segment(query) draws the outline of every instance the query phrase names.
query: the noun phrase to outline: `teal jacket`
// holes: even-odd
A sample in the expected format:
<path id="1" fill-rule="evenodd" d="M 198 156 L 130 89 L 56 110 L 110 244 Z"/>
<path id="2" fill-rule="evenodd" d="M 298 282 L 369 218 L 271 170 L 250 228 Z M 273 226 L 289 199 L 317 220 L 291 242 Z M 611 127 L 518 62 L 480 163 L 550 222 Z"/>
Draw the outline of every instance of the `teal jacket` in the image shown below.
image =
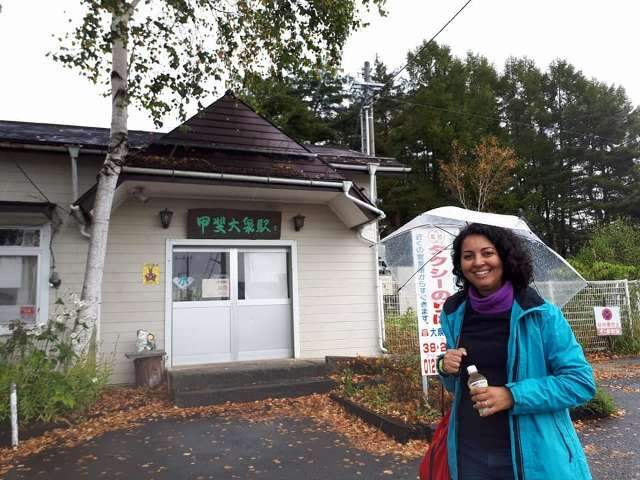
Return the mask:
<path id="1" fill-rule="evenodd" d="M 582 447 L 571 422 L 568 409 L 586 402 L 595 394 L 595 383 L 592 369 L 585 359 L 582 349 L 559 308 L 543 300 L 531 287 L 515 297 L 511 315 L 507 361 L 508 383 L 514 402 L 509 419 L 515 480 L 583 480 L 592 479 Z M 458 292 L 446 301 L 441 316 L 441 321 L 447 342 L 447 348 L 455 348 L 461 329 L 467 298 L 464 292 Z M 454 406 L 451 413 L 447 443 L 449 464 L 452 480 L 459 480 L 457 469 L 457 414 L 456 410 L 461 392 L 459 376 L 440 373 L 444 385 L 454 396 Z"/>

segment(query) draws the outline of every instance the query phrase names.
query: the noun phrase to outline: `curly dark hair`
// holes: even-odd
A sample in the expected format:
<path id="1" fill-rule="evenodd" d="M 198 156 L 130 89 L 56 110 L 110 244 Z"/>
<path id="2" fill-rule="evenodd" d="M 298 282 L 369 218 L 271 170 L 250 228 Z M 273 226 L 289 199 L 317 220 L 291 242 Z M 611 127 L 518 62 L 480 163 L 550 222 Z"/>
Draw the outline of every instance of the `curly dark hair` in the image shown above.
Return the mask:
<path id="1" fill-rule="evenodd" d="M 473 223 L 465 227 L 455 238 L 453 244 L 453 273 L 456 278 L 456 285 L 467 291 L 469 283 L 462 273 L 461 264 L 462 245 L 465 238 L 471 235 L 481 235 L 487 238 L 495 247 L 503 265 L 503 280 L 510 280 L 516 292 L 524 290 L 531 282 L 533 278 L 533 269 L 530 254 L 519 237 L 509 230 L 495 226 Z"/>

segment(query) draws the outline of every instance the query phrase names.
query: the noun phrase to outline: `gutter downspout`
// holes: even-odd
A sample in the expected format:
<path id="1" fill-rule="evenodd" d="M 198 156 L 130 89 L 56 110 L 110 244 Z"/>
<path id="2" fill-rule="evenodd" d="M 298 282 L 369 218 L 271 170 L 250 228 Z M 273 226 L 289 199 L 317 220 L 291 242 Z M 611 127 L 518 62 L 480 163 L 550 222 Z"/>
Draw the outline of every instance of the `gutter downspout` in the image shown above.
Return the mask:
<path id="1" fill-rule="evenodd" d="M 78 197 L 78 176 L 77 161 L 79 154 L 80 148 L 76 146 L 69 146 L 67 148 L 71 161 L 71 169 L 72 197 L 74 202 Z M 90 238 L 91 236 L 86 230 L 86 223 L 79 206 L 72 204 L 70 206 L 72 215 L 78 224 L 80 233 L 84 238 Z"/>
<path id="2" fill-rule="evenodd" d="M 378 320 L 378 341 L 380 350 L 384 353 L 388 353 L 387 349 L 384 347 L 385 337 L 385 324 L 384 313 L 383 298 L 379 273 L 379 235 L 378 220 L 375 223 L 375 233 L 374 258 L 375 277 L 376 287 L 377 310 Z M 376 173 L 380 165 L 373 163 L 367 165 L 370 177 L 370 197 L 373 203 L 377 205 L 377 188 Z"/>
<path id="3" fill-rule="evenodd" d="M 342 184 L 343 192 L 346 197 L 353 202 L 377 214 L 379 218 L 375 218 L 368 222 L 366 222 L 361 226 L 364 226 L 370 223 L 379 221 L 387 217 L 384 212 L 376 207 L 370 204 L 352 196 L 349 192 L 354 182 L 348 181 L 343 181 Z"/>
<path id="4" fill-rule="evenodd" d="M 352 181 L 345 181 L 343 184 L 343 191 L 346 197 L 355 203 L 364 207 L 377 214 L 379 216 L 363 224 L 359 228 L 359 234 L 362 239 L 371 242 L 363 236 L 363 229 L 370 224 L 375 222 L 375 240 L 371 246 L 374 248 L 374 262 L 376 301 L 376 306 L 378 330 L 378 345 L 382 353 L 388 353 L 388 351 L 384 346 L 385 337 L 384 328 L 384 319 L 379 275 L 378 256 L 378 221 L 384 219 L 386 216 L 383 211 L 350 195 L 349 192 L 352 186 Z M 369 170 L 371 177 L 370 182 L 375 184 L 375 173 L 377 165 L 370 163 Z M 369 191 L 375 196 L 375 190 L 374 189 Z M 375 202 L 375 197 L 371 198 Z"/>

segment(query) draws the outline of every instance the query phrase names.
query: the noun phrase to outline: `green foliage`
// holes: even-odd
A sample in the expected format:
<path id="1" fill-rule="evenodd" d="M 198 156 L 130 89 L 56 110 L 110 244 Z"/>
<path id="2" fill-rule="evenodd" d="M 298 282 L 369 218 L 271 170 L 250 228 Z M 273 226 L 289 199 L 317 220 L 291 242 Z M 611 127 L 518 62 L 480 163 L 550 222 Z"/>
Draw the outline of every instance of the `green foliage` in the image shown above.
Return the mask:
<path id="1" fill-rule="evenodd" d="M 619 355 L 640 355 L 640 316 L 639 312 L 634 312 L 631 325 L 627 322 L 623 327 L 623 331 L 621 336 L 615 336 L 611 337 L 612 345 L 612 352 Z"/>
<path id="2" fill-rule="evenodd" d="M 619 264 L 600 261 L 586 262 L 573 258 L 569 260 L 572 266 L 587 280 L 609 280 L 632 279 L 640 279 L 640 266 Z"/>
<path id="3" fill-rule="evenodd" d="M 358 357 L 349 361 L 342 369 L 339 376 L 339 390 L 340 394 L 378 413 L 395 417 L 400 417 L 403 421 L 411 423 L 429 421 L 439 416 L 439 412 L 427 403 L 423 394 L 419 355 L 388 355 L 388 356 L 372 358 Z M 435 405 L 439 401 L 436 394 L 433 399 Z"/>
<path id="4" fill-rule="evenodd" d="M 403 314 L 385 314 L 385 326 L 390 329 L 395 329 L 409 331 L 417 334 L 417 313 L 410 308 Z"/>
<path id="5" fill-rule="evenodd" d="M 574 257 L 570 259 L 571 264 L 586 278 L 590 280 L 640 279 L 640 244 L 637 240 L 640 236 L 640 227 L 629 222 L 621 219 L 595 229 L 591 237 Z"/>
<path id="6" fill-rule="evenodd" d="M 382 375 L 384 382 L 388 387 L 391 398 L 400 402 L 421 399 L 423 395 L 422 388 L 422 382 L 420 368 L 420 359 L 419 355 L 400 355 L 386 357 L 384 358 Z"/>
<path id="7" fill-rule="evenodd" d="M 79 313 L 62 305 L 55 318 L 45 325 L 40 325 L 33 329 L 28 329 L 20 322 L 11 323 L 12 334 L 0 347 L 0 423 L 8 421 L 10 416 L 9 405 L 10 384 L 15 383 L 17 387 L 19 420 L 24 423 L 40 422 L 50 422 L 81 414 L 93 404 L 108 381 L 110 370 L 108 365 L 87 357 L 77 358 L 72 347 L 76 337 L 71 328 Z"/>
<path id="8" fill-rule="evenodd" d="M 302 2 L 291 0 L 242 0 L 235 2 L 224 2 L 220 0 L 166 0 L 154 2 L 134 0 L 81 0 L 82 19 L 70 19 L 73 30 L 59 37 L 60 49 L 50 55 L 64 66 L 76 70 L 95 84 L 108 84 L 112 70 L 111 55 L 114 39 L 121 40 L 127 47 L 130 60 L 127 99 L 150 113 L 156 124 L 161 125 L 164 116 L 177 110 L 184 119 L 186 104 L 202 102 L 224 78 L 230 84 L 239 84 L 239 78 L 258 72 L 278 74 L 284 71 L 299 72 L 325 64 L 335 66 L 340 63 L 342 49 L 350 33 L 363 25 L 361 13 L 376 8 L 381 15 L 385 0 L 313 0 Z M 114 20 L 128 15 L 128 20 L 112 31 Z"/>
<path id="9" fill-rule="evenodd" d="M 598 417 L 598 418 L 610 416 L 616 412 L 617 408 L 614 400 L 612 396 L 601 388 L 598 387 L 594 396 L 590 401 L 583 405 L 576 407 L 571 410 L 572 415 L 575 415 L 581 417 Z"/>
<path id="10" fill-rule="evenodd" d="M 339 143 L 341 139 L 341 126 L 337 123 L 347 110 L 345 105 L 346 95 L 344 91 L 345 83 L 350 79 L 333 74 L 331 67 L 303 72 L 299 75 L 275 76 L 264 78 L 256 74 L 245 75 L 241 95 L 256 111 L 275 123 L 279 127 L 298 141 L 314 143 L 320 142 Z"/>
<path id="11" fill-rule="evenodd" d="M 586 77 L 567 61 L 557 60 L 543 70 L 527 58 L 509 58 L 501 74 L 483 55 L 469 54 L 462 58 L 455 57 L 448 47 L 432 43 L 420 46 L 408 56 L 407 78 L 401 82 L 390 75 L 384 64 L 375 60 L 373 80 L 386 85 L 376 97 L 375 116 L 376 154 L 394 157 L 413 168 L 410 174 L 393 178 L 379 176 L 378 195 L 387 217 L 381 225 L 385 232 L 391 232 L 423 211 L 456 202 L 456 198 L 445 189 L 440 164 L 451 162 L 453 141 L 468 150 L 488 136 L 495 136 L 501 144 L 513 149 L 518 160 L 514 173 L 492 202 L 494 211 L 513 214 L 522 208 L 528 221 L 549 245 L 564 256 L 575 255 L 594 227 L 606 225 L 620 218 L 640 219 L 640 166 L 633 163 L 640 155 L 640 108 L 633 108 L 624 90 Z M 294 74 L 284 80 L 287 88 L 286 100 L 269 111 L 278 119 L 280 108 L 286 125 L 294 126 L 299 118 L 301 138 L 333 142 L 358 150 L 360 144 L 357 101 L 337 109 L 334 96 L 326 95 L 325 86 L 317 85 L 317 91 L 323 107 L 318 110 L 311 89 L 290 89 L 288 85 L 305 84 L 306 75 Z M 266 95 L 272 92 L 259 90 L 255 92 L 256 103 L 269 103 Z M 613 264 L 636 265 L 640 263 L 599 258 Z"/>
<path id="12" fill-rule="evenodd" d="M 343 394 L 348 397 L 352 396 L 355 392 L 356 388 L 353 377 L 354 373 L 350 368 L 346 368 L 341 372 L 340 383 Z"/>
<path id="13" fill-rule="evenodd" d="M 606 262 L 612 264 L 618 264 L 632 266 L 640 266 L 640 242 L 637 241 L 640 236 L 640 226 L 631 223 L 620 219 L 599 227 L 593 233 L 590 239 L 580 250 L 575 258 L 582 263 L 595 262 Z"/>

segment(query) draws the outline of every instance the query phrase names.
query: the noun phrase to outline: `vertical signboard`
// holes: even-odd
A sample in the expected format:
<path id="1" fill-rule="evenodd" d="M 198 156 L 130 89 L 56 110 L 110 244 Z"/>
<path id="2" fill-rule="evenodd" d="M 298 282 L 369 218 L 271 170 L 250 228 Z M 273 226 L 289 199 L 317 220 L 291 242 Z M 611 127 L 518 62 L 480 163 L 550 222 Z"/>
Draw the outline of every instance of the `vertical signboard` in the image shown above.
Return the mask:
<path id="1" fill-rule="evenodd" d="M 436 362 L 438 356 L 446 351 L 446 340 L 441 326 L 439 317 L 446 299 L 456 291 L 452 269 L 452 259 L 448 248 L 457 232 L 448 232 L 435 228 L 425 228 L 412 230 L 413 252 L 413 261 L 415 269 L 420 269 L 415 277 L 416 301 L 418 320 L 418 330 L 421 360 L 422 376 L 437 375 Z"/>

